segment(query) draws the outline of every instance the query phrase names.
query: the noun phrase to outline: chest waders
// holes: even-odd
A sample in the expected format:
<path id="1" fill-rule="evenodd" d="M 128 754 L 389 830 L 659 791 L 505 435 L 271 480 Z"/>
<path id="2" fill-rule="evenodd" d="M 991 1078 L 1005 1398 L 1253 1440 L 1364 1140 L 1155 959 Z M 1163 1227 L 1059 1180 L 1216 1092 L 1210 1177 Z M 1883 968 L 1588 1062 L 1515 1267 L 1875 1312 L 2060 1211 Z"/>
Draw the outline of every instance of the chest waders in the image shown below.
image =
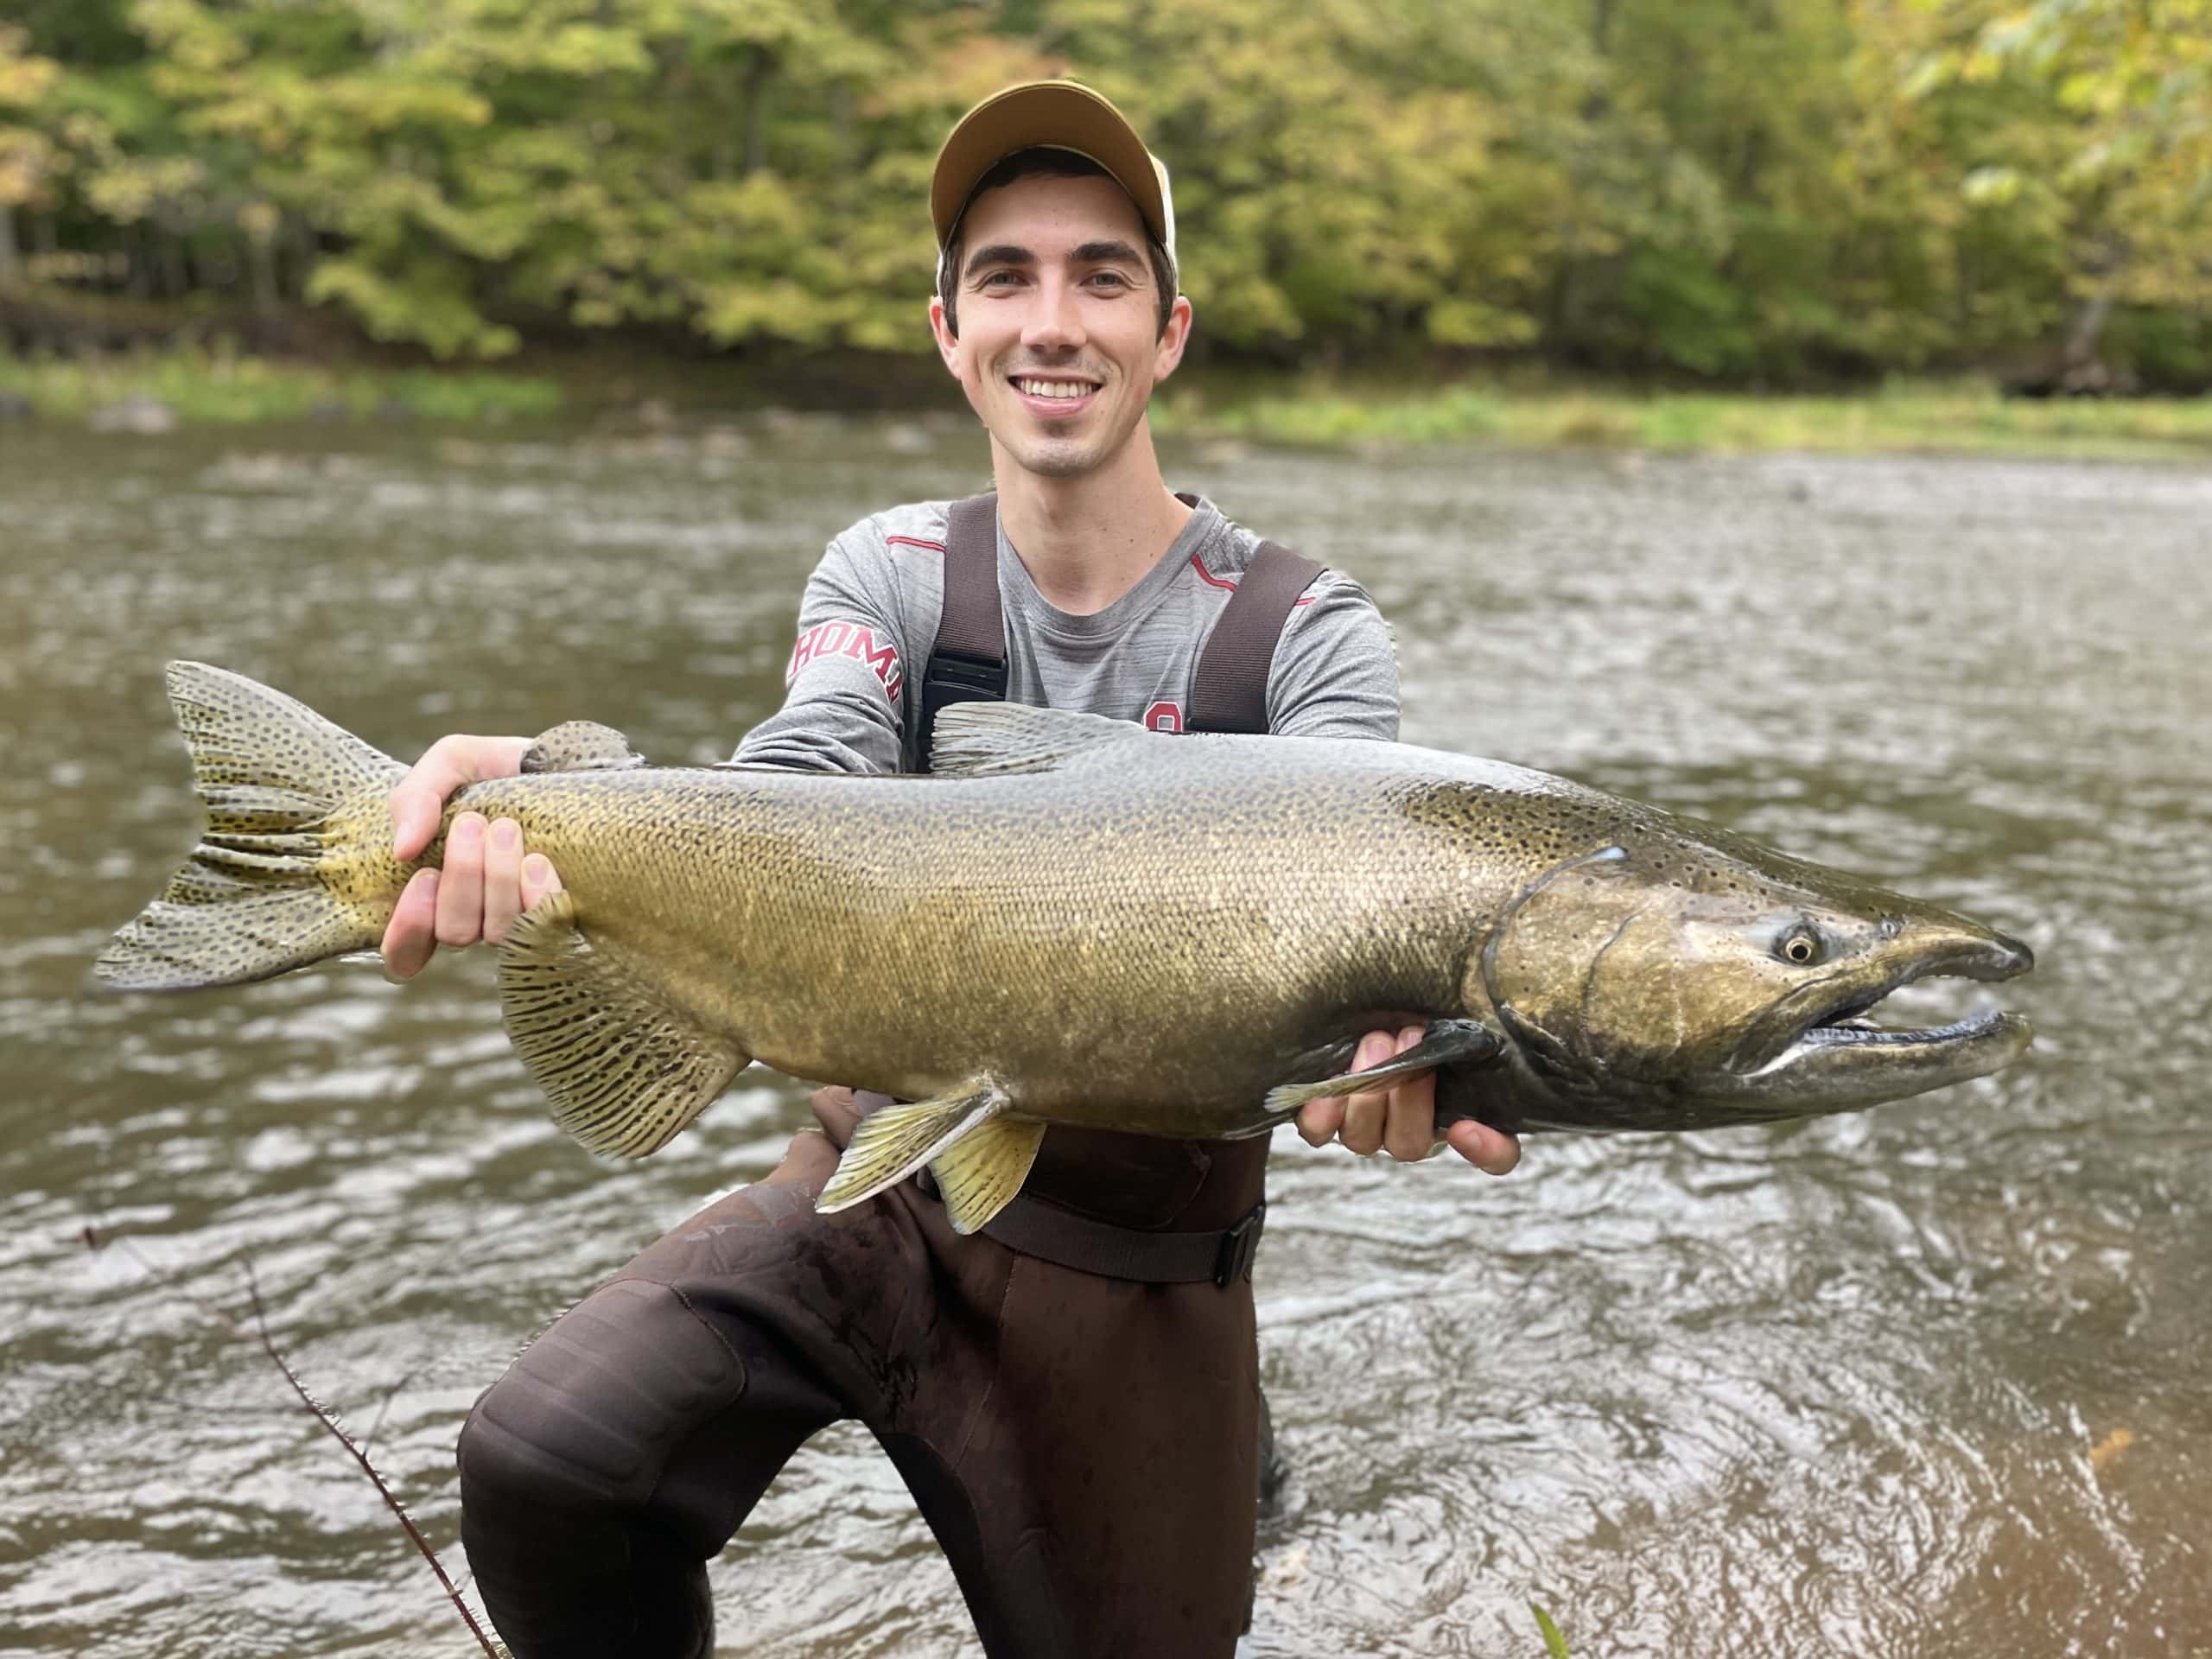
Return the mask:
<path id="1" fill-rule="evenodd" d="M 474 1407 L 459 1443 L 463 1539 L 483 1603 L 518 1659 L 709 1659 L 715 1618 L 705 1571 L 800 1444 L 830 1421 L 860 1420 L 892 1457 L 950 1563 L 989 1659 L 1228 1659 L 1249 1616 L 1262 1414 L 1249 1271 L 1262 1224 L 1266 1139 L 1186 1142 L 1056 1126 L 1046 1134 L 1023 1193 L 981 1233 L 962 1237 L 919 1178 L 834 1216 L 811 1209 L 860 1114 L 883 1099 L 826 1089 L 813 1098 L 823 1131 L 798 1134 L 776 1171 L 681 1224 L 543 1332 Z M 993 497 L 954 504 L 946 535 L 944 620 L 921 685 L 919 748 L 945 703 L 1004 698 L 1007 675 Z M 1190 730 L 1265 732 L 1268 666 L 1291 606 L 1320 567 L 1265 543 L 1217 620 L 1193 675 Z M 748 1577 L 740 1595 L 774 1605 L 775 1586 Z"/>

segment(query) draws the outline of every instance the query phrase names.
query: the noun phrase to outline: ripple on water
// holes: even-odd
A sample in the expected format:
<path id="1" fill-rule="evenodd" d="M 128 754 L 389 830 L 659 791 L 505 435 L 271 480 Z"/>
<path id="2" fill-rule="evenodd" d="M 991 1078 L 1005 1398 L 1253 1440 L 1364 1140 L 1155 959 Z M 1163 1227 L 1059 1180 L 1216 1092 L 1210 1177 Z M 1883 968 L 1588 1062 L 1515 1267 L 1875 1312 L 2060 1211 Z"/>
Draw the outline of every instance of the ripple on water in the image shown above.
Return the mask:
<path id="1" fill-rule="evenodd" d="M 1535 1141 L 1513 1179 L 1361 1162 L 1281 1136 L 1259 1279 L 1263 1369 L 1291 1472 L 1262 1529 L 1262 1655 L 1534 1653 L 1533 1599 L 1557 1616 L 1579 1654 L 1923 1659 L 2018 1653 L 2196 1659 L 2212 1626 L 2202 1492 L 2212 1488 L 2211 1130 L 2200 1086 L 2212 1048 L 2212 843 L 2205 839 L 2212 485 L 2200 471 L 1982 462 L 1436 454 L 1338 459 L 1245 450 L 1173 465 L 1225 505 L 1365 581 L 1396 623 L 1409 739 L 1523 761 L 1720 821 L 1990 917 L 2034 945 L 2037 975 L 2004 992 L 2044 1033 L 2035 1058 L 1998 1079 L 1858 1117 L 1692 1137 Z M 466 1638 L 369 1491 L 240 1332 L 249 1260 L 283 1351 L 358 1431 L 457 1570 L 451 1438 L 469 1402 L 533 1332 L 670 1224 L 772 1166 L 805 1111 L 797 1086 L 748 1080 L 660 1159 L 608 1171 L 566 1143 L 500 1039 L 484 962 L 444 964 L 404 992 L 342 969 L 203 998 L 86 1000 L 82 966 L 189 843 L 194 817 L 157 679 L 164 656 L 195 655 L 270 678 L 403 756 L 451 725 L 522 731 L 588 712 L 666 760 L 715 757 L 777 702 L 797 592 L 824 541 L 869 503 L 966 491 L 972 454 L 887 453 L 865 428 L 762 426 L 717 441 L 201 438 L 119 450 L 48 432 L 9 440 L 0 571 L 0 1033 L 17 1068 L 0 1136 L 0 1629 L 37 1654 L 403 1656 Z M 764 1656 L 972 1652 L 959 1593 L 890 1466 L 863 1433 L 840 1427 L 807 1447 L 713 1570 L 728 1640 Z M 1944 986 L 1916 995 L 1955 1013 L 1985 992 Z"/>

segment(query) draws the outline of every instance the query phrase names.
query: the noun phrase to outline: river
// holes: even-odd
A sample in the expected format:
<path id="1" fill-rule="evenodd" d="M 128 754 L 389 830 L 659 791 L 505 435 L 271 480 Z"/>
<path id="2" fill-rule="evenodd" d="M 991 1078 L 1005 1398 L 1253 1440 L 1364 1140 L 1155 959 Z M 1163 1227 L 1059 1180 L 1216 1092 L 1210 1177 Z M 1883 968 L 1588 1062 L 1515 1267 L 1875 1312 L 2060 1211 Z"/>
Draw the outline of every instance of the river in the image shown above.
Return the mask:
<path id="1" fill-rule="evenodd" d="M 1397 628 L 1408 741 L 1516 760 L 1707 817 L 1963 909 L 2030 942 L 2039 968 L 2001 995 L 2038 1024 L 2035 1052 L 2003 1075 L 1857 1116 L 1688 1136 L 1530 1140 L 1521 1171 L 1493 1181 L 1444 1159 L 1408 1168 L 1278 1136 L 1257 1284 L 1263 1362 L 1289 1475 L 1262 1522 L 1256 1655 L 1541 1656 L 1531 1601 L 1549 1609 L 1580 1657 L 2212 1656 L 2212 471 L 1936 459 L 1697 458 L 1183 447 L 1166 454 L 1172 480 L 1366 582 Z M 0 1649 L 125 1659 L 467 1654 L 474 1646 L 360 1473 L 293 1398 L 244 1321 L 250 1262 L 276 1343 L 353 1430 L 459 1573 L 453 1440 L 468 1405 L 537 1328 L 670 1224 L 768 1168 L 806 1113 L 799 1085 L 755 1070 L 662 1155 L 607 1169 L 556 1130 L 499 1031 L 483 951 L 397 988 L 360 964 L 175 1000 L 87 995 L 86 965 L 191 844 L 197 815 L 160 683 L 164 658 L 200 658 L 264 678 L 403 757 L 448 729 L 524 732 L 588 715 L 668 763 L 717 759 L 779 700 L 798 591 L 827 536 L 873 506 L 977 488 L 983 447 L 961 423 L 879 425 L 791 416 L 666 434 L 190 433 L 154 440 L 0 429 Z M 958 1592 L 889 1465 L 862 1433 L 836 1429 L 806 1448 L 715 1568 L 724 1652 L 767 1659 L 976 1652 Z M 1909 990 L 1901 1006 L 1947 1019 L 1996 995 L 1954 982 Z"/>

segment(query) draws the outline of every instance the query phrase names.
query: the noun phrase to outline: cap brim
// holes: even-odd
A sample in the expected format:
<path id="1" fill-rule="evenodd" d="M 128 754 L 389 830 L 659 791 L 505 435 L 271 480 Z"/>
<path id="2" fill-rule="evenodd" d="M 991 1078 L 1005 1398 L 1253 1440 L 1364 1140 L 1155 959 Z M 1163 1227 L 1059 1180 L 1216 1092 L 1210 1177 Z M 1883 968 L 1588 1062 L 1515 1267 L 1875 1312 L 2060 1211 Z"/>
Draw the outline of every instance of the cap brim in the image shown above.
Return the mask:
<path id="1" fill-rule="evenodd" d="M 931 207 L 938 246 L 945 245 L 982 175 L 1002 159 L 1027 148 L 1051 148 L 1074 150 L 1102 166 L 1128 194 L 1154 237 L 1166 245 L 1172 238 L 1162 186 L 1153 158 L 1128 120 L 1104 97 L 1072 81 L 1040 81 L 1010 87 L 975 106 L 954 128 L 938 156 L 931 182 Z"/>

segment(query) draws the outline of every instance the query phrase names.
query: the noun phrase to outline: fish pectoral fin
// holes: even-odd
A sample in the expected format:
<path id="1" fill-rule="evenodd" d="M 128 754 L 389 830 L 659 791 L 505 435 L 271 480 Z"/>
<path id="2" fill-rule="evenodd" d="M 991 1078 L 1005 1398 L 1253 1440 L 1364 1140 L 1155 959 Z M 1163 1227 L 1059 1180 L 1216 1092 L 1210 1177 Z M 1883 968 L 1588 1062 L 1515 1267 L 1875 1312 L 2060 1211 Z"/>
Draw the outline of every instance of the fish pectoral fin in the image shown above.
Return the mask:
<path id="1" fill-rule="evenodd" d="M 1008 1109 L 1008 1097 L 995 1085 L 978 1081 L 946 1095 L 918 1102 L 895 1103 L 869 1114 L 859 1122 L 836 1169 L 814 1203 L 817 1211 L 830 1213 L 859 1204 L 896 1184 L 943 1154 L 949 1147 Z"/>
<path id="2" fill-rule="evenodd" d="M 1454 1018 L 1431 1020 L 1420 1043 L 1380 1065 L 1310 1083 L 1282 1085 L 1269 1090 L 1265 1102 L 1270 1113 L 1288 1114 L 1316 1099 L 1365 1092 L 1445 1066 L 1479 1065 L 1495 1058 L 1503 1050 L 1503 1038 L 1478 1020 Z"/>
<path id="3" fill-rule="evenodd" d="M 932 731 L 930 767 L 934 775 L 976 777 L 1051 771 L 1105 746 L 1155 737 L 1136 723 L 1082 712 L 995 702 L 969 702 L 948 705 L 938 713 Z"/>
<path id="4" fill-rule="evenodd" d="M 498 977 L 503 1022 L 527 1069 L 551 1100 L 556 1122 L 594 1152 L 640 1158 L 658 1149 L 693 1120 L 750 1061 L 749 1055 L 726 1036 L 706 1028 L 594 947 L 577 925 L 574 895 L 563 890 L 548 895 L 519 918 L 499 952 Z"/>
<path id="5" fill-rule="evenodd" d="M 586 721 L 572 721 L 550 728 L 536 738 L 519 765 L 524 775 L 556 772 L 627 769 L 646 766 L 645 759 L 634 752 L 624 734 L 605 725 Z"/>
<path id="6" fill-rule="evenodd" d="M 1007 1114 L 992 1118 L 958 1140 L 934 1158 L 930 1166 L 956 1233 L 969 1235 L 983 1227 L 1019 1192 L 1034 1161 L 1046 1125 L 1042 1122 Z"/>

